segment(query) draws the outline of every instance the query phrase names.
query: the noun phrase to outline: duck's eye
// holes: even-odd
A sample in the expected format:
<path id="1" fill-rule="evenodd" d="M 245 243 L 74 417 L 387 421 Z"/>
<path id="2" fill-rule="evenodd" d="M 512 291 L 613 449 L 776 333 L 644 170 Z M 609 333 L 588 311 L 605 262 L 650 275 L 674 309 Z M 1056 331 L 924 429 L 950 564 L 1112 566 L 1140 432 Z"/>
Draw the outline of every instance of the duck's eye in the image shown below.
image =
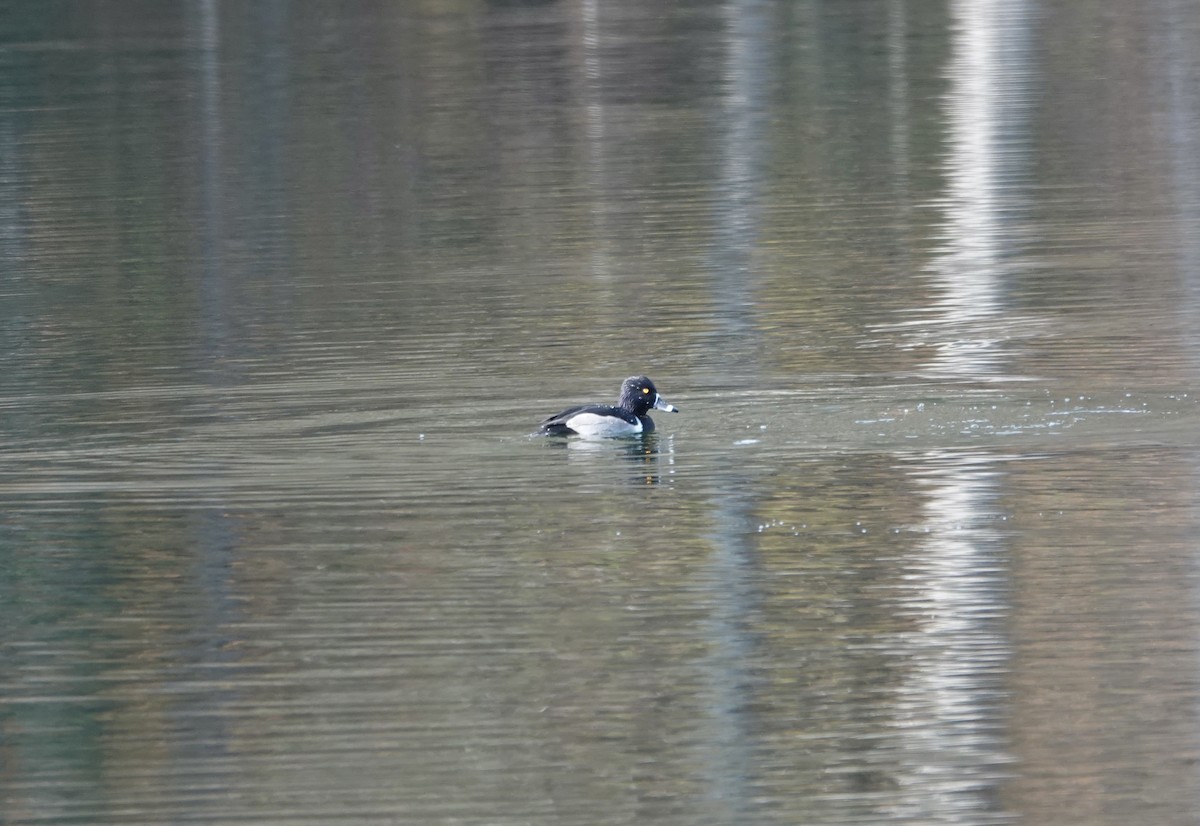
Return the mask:
<path id="1" fill-rule="evenodd" d="M 642 392 L 645 396 L 646 395 L 650 393 L 650 389 L 646 387 L 642 388 Z"/>

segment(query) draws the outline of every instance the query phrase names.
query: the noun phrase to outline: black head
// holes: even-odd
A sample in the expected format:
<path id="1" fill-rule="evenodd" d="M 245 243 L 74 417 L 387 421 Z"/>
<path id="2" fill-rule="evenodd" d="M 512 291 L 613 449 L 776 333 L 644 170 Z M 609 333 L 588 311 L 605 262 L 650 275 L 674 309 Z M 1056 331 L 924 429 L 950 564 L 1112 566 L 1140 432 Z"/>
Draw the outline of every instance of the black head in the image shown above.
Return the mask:
<path id="1" fill-rule="evenodd" d="M 635 376 L 626 379 L 622 385 L 618 406 L 629 411 L 638 416 L 645 416 L 650 409 L 655 408 L 670 412 L 676 412 L 677 408 L 662 399 L 652 381 L 647 376 Z"/>

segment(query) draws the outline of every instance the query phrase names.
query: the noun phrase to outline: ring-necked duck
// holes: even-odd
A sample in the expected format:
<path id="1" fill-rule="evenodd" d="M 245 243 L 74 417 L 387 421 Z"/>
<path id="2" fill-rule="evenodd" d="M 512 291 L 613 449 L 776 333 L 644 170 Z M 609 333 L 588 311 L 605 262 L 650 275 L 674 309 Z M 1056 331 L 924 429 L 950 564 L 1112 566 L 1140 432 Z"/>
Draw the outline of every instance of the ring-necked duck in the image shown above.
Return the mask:
<path id="1" fill-rule="evenodd" d="M 538 432 L 543 435 L 579 435 L 595 437 L 614 437 L 634 435 L 652 431 L 656 425 L 646 414 L 653 408 L 669 412 L 677 412 L 677 408 L 662 399 L 652 381 L 644 376 L 635 376 L 626 379 L 622 384 L 620 397 L 616 406 L 595 404 L 575 407 L 563 411 L 543 421 Z"/>

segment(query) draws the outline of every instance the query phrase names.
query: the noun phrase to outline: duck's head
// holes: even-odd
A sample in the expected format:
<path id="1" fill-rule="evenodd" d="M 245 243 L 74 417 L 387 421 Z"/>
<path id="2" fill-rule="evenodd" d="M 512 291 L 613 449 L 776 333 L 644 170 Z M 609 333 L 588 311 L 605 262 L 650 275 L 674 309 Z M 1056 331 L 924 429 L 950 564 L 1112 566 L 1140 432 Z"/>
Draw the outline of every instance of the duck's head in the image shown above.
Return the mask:
<path id="1" fill-rule="evenodd" d="M 677 412 L 678 408 L 662 399 L 652 381 L 647 376 L 635 376 L 626 379 L 622 385 L 619 402 L 619 406 L 632 412 L 638 416 L 643 416 L 651 409 L 658 409 L 667 412 Z"/>

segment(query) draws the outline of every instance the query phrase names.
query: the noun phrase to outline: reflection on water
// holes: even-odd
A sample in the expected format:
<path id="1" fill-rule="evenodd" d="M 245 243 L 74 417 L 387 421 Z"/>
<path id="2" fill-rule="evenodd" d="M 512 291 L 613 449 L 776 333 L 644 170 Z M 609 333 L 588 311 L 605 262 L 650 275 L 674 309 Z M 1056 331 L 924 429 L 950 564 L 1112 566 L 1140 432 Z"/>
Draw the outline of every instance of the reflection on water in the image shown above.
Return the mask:
<path id="1" fill-rule="evenodd" d="M 900 786 L 919 793 L 900 796 L 894 806 L 902 816 L 932 823 L 1013 819 L 999 799 L 1006 764 L 1013 762 L 1003 715 L 1004 683 L 1012 653 L 1005 631 L 1008 598 L 1006 544 L 997 527 L 1003 515 L 996 504 L 1003 485 L 997 456 L 986 452 L 934 453 L 914 457 L 912 476 L 926 500 L 918 528 L 924 537 L 906 575 L 911 591 L 903 610 L 913 616 L 917 627 L 902 639 L 913 671 L 898 690 L 897 724 L 903 733 Z M 1012 303 L 1003 296 L 1012 271 L 1020 266 L 1021 238 L 1013 229 L 1020 219 L 1021 186 L 1028 178 L 1027 130 L 1023 126 L 1034 81 L 1028 45 L 1034 11 L 1022 0 L 952 3 L 952 50 L 948 68 L 945 242 L 931 265 L 937 292 L 927 307 L 931 351 L 926 373 L 971 381 L 994 377 L 1006 368 L 1001 339 L 1015 328 Z"/>
<path id="2" fill-rule="evenodd" d="M 630 438 L 605 439 L 541 437 L 551 448 L 567 450 L 569 461 L 592 478 L 604 479 L 611 482 L 625 480 L 644 485 L 670 484 L 674 460 L 673 437 L 654 432 Z"/>
<path id="3" fill-rule="evenodd" d="M 965 815 L 978 822 L 998 814 L 1006 821 L 1012 815 L 999 808 L 998 791 L 1012 757 L 1007 747 L 1003 703 L 1011 655 L 1006 629 L 1009 595 L 1005 535 L 1000 529 L 1006 516 L 997 501 L 1004 483 L 996 458 L 985 454 L 934 454 L 907 457 L 905 468 L 926 500 L 914 529 L 922 535 L 904 575 L 908 592 L 902 602 L 904 613 L 913 617 L 915 628 L 900 639 L 913 672 L 898 689 L 897 725 L 902 733 L 902 787 L 921 791 L 900 798 L 897 805 L 904 814 L 924 822 L 956 822 Z"/>
<path id="4" fill-rule="evenodd" d="M 1029 179 L 1029 136 L 1026 124 L 1037 79 L 1028 44 L 1035 13 L 1024 0 L 963 1 L 951 5 L 952 54 L 948 65 L 949 90 L 946 97 L 947 149 L 944 162 L 948 187 L 939 204 L 945 215 L 942 244 L 929 268 L 936 282 L 934 299 L 921 309 L 920 328 L 928 328 L 923 343 L 934 351 L 925 371 L 936 376 L 981 379 L 1001 375 L 1004 339 L 1021 331 L 1011 296 L 1005 296 L 1013 274 L 1023 263 L 1022 208 Z"/>
<path id="5" fill-rule="evenodd" d="M 326 822 L 617 823 L 1190 823 L 1197 808 L 1198 463 L 1196 153 L 1200 11 L 1194 4 L 1041 7 L 1019 0 L 873 5 L 734 0 L 653 7 L 621 0 L 336 7 L 315 15 L 286 3 L 111 4 L 63 18 L 56 5 L 25 4 L 0 20 L 0 812 L 5 823 Z M 683 410 L 639 440 L 530 438 L 543 413 L 639 371 L 654 375 Z"/>

